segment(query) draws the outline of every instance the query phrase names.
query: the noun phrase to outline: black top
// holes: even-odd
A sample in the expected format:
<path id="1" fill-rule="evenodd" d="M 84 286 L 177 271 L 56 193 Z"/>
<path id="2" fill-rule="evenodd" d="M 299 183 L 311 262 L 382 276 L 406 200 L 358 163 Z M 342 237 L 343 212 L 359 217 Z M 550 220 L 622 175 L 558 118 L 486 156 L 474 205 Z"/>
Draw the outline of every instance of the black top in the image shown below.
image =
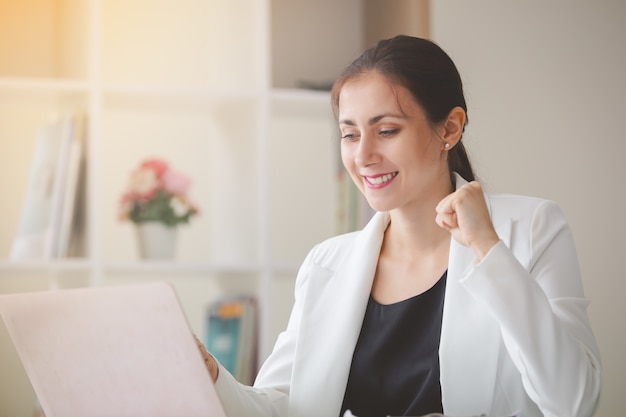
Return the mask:
<path id="1" fill-rule="evenodd" d="M 348 409 L 357 417 L 418 416 L 430 413 L 443 413 L 441 394 L 439 359 L 438 353 L 439 347 L 447 271 L 438 282 L 426 292 L 394 304 L 382 305 L 378 303 L 370 296 L 358 341 L 354 350 L 350 372 L 340 416 Z"/>

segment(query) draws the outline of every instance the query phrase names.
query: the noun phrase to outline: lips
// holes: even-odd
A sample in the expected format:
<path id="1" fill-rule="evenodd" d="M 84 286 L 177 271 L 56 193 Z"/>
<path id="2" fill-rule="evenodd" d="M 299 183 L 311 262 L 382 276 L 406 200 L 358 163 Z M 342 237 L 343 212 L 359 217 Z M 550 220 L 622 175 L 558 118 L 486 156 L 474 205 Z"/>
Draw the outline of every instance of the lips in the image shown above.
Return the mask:
<path id="1" fill-rule="evenodd" d="M 396 172 L 388 173 L 376 176 L 370 177 L 372 176 L 364 176 L 365 181 L 369 184 L 375 186 L 383 186 L 392 181 L 398 174 L 397 170 Z"/>

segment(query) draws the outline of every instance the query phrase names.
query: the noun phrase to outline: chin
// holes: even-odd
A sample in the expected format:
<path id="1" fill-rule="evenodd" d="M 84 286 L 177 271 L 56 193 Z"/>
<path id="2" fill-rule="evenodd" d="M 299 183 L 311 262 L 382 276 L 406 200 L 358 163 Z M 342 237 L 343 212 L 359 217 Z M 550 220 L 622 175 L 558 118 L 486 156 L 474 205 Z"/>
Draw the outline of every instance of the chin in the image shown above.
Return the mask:
<path id="1" fill-rule="evenodd" d="M 371 210 L 378 212 L 386 212 L 391 210 L 395 208 L 395 206 L 383 202 L 366 199 L 367 200 L 367 204 Z"/>

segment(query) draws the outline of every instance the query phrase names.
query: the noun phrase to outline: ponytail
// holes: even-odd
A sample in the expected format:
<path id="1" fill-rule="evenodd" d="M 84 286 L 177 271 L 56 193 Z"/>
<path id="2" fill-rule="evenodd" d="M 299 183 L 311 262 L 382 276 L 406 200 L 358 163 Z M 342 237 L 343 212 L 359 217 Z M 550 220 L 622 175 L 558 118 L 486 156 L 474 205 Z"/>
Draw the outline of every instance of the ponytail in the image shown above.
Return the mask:
<path id="1" fill-rule="evenodd" d="M 453 185 L 455 184 L 454 172 L 458 173 L 462 177 L 469 182 L 473 181 L 476 179 L 465 148 L 462 142 L 459 141 L 448 153 L 448 166 L 451 180 Z"/>

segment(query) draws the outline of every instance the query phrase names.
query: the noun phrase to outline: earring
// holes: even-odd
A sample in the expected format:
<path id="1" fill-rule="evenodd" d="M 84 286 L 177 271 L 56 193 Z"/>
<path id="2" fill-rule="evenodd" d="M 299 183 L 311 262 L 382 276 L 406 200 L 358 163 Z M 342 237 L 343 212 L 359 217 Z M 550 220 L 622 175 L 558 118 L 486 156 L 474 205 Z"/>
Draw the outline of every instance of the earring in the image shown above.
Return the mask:
<path id="1" fill-rule="evenodd" d="M 449 149 L 450 147 L 450 143 L 445 142 L 447 143 L 444 144 L 445 149 Z"/>

